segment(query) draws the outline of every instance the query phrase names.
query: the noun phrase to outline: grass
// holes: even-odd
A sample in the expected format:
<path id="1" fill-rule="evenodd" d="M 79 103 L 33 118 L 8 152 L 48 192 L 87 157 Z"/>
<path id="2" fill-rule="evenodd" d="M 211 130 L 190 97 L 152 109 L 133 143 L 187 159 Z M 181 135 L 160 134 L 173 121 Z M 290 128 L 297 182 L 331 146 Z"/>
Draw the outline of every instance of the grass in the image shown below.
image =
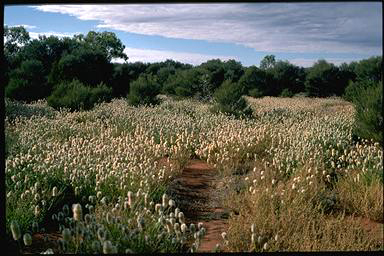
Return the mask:
<path id="1" fill-rule="evenodd" d="M 93 110 L 80 112 L 54 111 L 41 102 L 30 104 L 7 102 L 5 127 L 7 152 L 5 177 L 6 201 L 6 239 L 11 240 L 10 221 L 17 220 L 23 234 L 31 231 L 32 223 L 38 222 L 40 227 L 51 225 L 76 231 L 71 210 L 61 222 L 51 221 L 52 215 L 61 213 L 63 204 L 82 203 L 83 215 L 91 213 L 92 221 L 84 230 L 82 246 L 74 241 L 67 244 L 66 252 L 94 253 L 93 243 L 99 243 L 98 253 L 102 252 L 102 241 L 97 236 L 97 230 L 102 227 L 107 231 L 113 250 L 123 253 L 128 249 L 137 252 L 186 252 L 187 248 L 175 232 L 167 230 L 165 219 L 172 220 L 171 211 L 155 212 L 155 205 L 161 202 L 169 184 L 191 158 L 203 159 L 221 171 L 219 177 L 223 185 L 217 196 L 224 199 L 224 207 L 230 209 L 227 251 L 317 251 L 340 250 L 383 250 L 383 243 L 368 230 L 364 229 L 359 218 L 383 223 L 383 170 L 382 146 L 363 140 L 356 142 L 352 138 L 355 114 L 353 105 L 339 99 L 278 98 L 268 97 L 256 99 L 246 97 L 256 118 L 250 119 L 238 119 L 218 113 L 210 113 L 211 104 L 190 100 L 173 101 L 166 99 L 156 107 L 130 107 L 124 99 L 97 105 Z M 139 198 L 133 208 L 124 208 L 129 190 Z M 251 224 L 255 224 L 256 241 L 260 235 L 260 243 L 251 243 Z M 142 231 L 138 223 L 140 215 L 147 227 Z M 52 189 L 56 185 L 60 196 L 52 197 Z M 36 205 L 40 206 L 40 215 L 36 218 L 34 211 Z M 112 215 L 115 221 L 107 220 L 107 214 Z M 34 189 L 36 181 L 41 184 L 38 190 Z M 193 234 L 188 233 L 188 239 L 193 240 Z"/>

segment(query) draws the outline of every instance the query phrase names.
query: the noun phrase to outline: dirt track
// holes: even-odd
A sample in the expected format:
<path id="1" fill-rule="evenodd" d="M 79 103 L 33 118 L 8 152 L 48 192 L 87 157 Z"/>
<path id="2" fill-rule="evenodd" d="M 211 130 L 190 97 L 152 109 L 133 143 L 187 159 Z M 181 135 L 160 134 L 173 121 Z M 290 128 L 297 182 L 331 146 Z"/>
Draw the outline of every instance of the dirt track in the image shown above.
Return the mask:
<path id="1" fill-rule="evenodd" d="M 221 236 L 222 232 L 227 231 L 227 225 L 228 211 L 221 207 L 219 198 L 216 195 L 216 179 L 217 171 L 211 166 L 201 160 L 190 160 L 183 170 L 180 176 L 175 179 L 170 186 L 169 190 L 172 197 L 175 199 L 180 210 L 184 212 L 187 223 L 195 223 L 202 222 L 207 232 L 202 241 L 197 252 L 211 252 L 217 243 L 222 246 L 223 240 Z"/>

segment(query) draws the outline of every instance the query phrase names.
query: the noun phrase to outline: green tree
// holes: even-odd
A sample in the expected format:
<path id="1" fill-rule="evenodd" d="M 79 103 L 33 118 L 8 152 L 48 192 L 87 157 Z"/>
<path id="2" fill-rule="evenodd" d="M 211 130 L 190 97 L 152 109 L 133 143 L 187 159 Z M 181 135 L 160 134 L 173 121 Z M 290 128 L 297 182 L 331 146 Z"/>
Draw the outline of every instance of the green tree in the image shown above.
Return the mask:
<path id="1" fill-rule="evenodd" d="M 267 73 L 263 70 L 260 69 L 255 66 L 251 66 L 246 69 L 246 70 L 244 74 L 240 79 L 238 83 L 242 90 L 242 93 L 248 95 L 261 97 L 259 96 L 263 95 L 268 86 L 268 82 Z M 252 91 L 252 95 L 251 95 L 251 91 Z"/>
<path id="2" fill-rule="evenodd" d="M 114 58 L 121 58 L 127 61 L 128 57 L 124 52 L 125 47 L 119 38 L 117 38 L 116 34 L 112 32 L 106 32 L 108 31 L 101 32 L 89 31 L 86 36 L 82 35 L 82 34 L 74 36 L 74 39 L 82 44 L 82 45 L 91 49 L 96 49 L 106 54 L 108 60 L 110 61 Z"/>
<path id="3" fill-rule="evenodd" d="M 331 63 L 329 63 L 324 60 L 320 60 L 314 64 L 309 71 L 306 80 L 305 85 L 306 91 L 309 96 L 322 97 L 326 97 L 336 93 L 334 85 L 338 82 L 338 73 L 339 69 Z"/>
<path id="4" fill-rule="evenodd" d="M 225 79 L 226 69 L 223 62 L 219 59 L 213 59 L 206 62 L 205 62 L 200 65 L 199 68 L 206 70 L 209 77 L 208 76 L 209 81 L 208 81 L 211 85 L 212 86 L 212 90 L 214 90 L 220 86 L 224 80 Z"/>
<path id="5" fill-rule="evenodd" d="M 356 65 L 355 66 L 355 71 L 357 78 L 357 80 L 366 80 L 378 82 L 382 80 L 382 57 L 380 56 L 375 56 L 377 57 L 373 57 L 363 60 L 362 60 Z"/>
<path id="6" fill-rule="evenodd" d="M 159 93 L 161 88 L 154 76 L 146 74 L 141 74 L 139 78 L 131 83 L 130 87 L 130 91 L 128 96 L 128 100 L 131 104 L 135 106 L 142 105 L 155 105 L 159 103 L 159 99 L 156 97 Z"/>
<path id="7" fill-rule="evenodd" d="M 252 116 L 252 110 L 247 104 L 247 103 L 243 97 L 243 91 L 241 87 L 236 83 L 231 82 L 230 80 L 225 80 L 221 86 L 215 91 L 214 95 L 214 99 L 216 100 L 219 111 L 232 115 L 236 117 L 248 117 Z"/>
<path id="8" fill-rule="evenodd" d="M 304 91 L 305 73 L 303 69 L 290 63 L 287 61 L 276 61 L 273 67 L 270 68 L 265 71 L 273 76 L 273 83 L 271 83 L 268 89 L 268 94 L 275 96 L 280 95 L 283 90 L 286 89 L 293 93 L 297 93 L 303 91 Z"/>
<path id="9" fill-rule="evenodd" d="M 260 68 L 264 70 L 266 70 L 270 68 L 273 68 L 276 63 L 275 56 L 273 55 L 267 55 L 261 60 L 260 64 Z"/>
<path id="10" fill-rule="evenodd" d="M 95 104 L 105 101 L 110 101 L 112 94 L 112 90 L 108 87 L 102 83 L 94 87 L 87 86 L 77 80 L 74 80 L 70 82 L 64 81 L 57 85 L 55 89 L 51 95 L 47 98 L 48 105 L 56 109 L 64 108 L 68 108 L 72 111 L 84 110 L 88 110 L 94 107 Z"/>
<path id="11" fill-rule="evenodd" d="M 57 81 L 70 81 L 74 79 L 78 79 L 80 81 L 85 84 L 89 84 L 90 86 L 94 86 L 102 82 L 107 84 L 112 76 L 113 70 L 113 64 L 110 63 L 106 55 L 102 52 L 98 50 L 94 50 L 87 48 L 81 47 L 76 49 L 69 54 L 64 55 L 60 60 L 57 65 L 57 70 L 53 70 L 57 73 Z"/>
<path id="12" fill-rule="evenodd" d="M 224 77 L 225 80 L 230 80 L 234 82 L 237 82 L 241 77 L 244 73 L 244 69 L 241 63 L 232 59 L 229 60 L 224 62 L 224 68 L 225 72 Z"/>
<path id="13" fill-rule="evenodd" d="M 22 48 L 25 45 L 29 42 L 30 38 L 29 34 L 23 26 L 13 27 L 4 26 L 4 35 L 5 39 L 4 46 L 4 54 L 7 56 L 11 56 L 17 54 Z"/>
<path id="14" fill-rule="evenodd" d="M 37 60 L 27 60 L 23 61 L 20 67 L 12 71 L 10 75 L 10 80 L 8 84 L 5 88 L 5 96 L 12 99 L 25 101 L 29 102 L 46 97 L 50 92 L 50 88 L 47 87 L 46 81 L 44 76 L 40 76 L 45 73 L 43 64 Z"/>
<path id="15" fill-rule="evenodd" d="M 12 27 L 4 26 L 4 65 L 2 69 L 4 76 L 4 84 L 7 85 L 9 81 L 9 73 L 20 65 L 22 61 L 22 56 L 21 58 L 20 52 L 27 43 L 29 42 L 30 38 L 29 34 L 23 26 L 16 27 Z"/>
<path id="16" fill-rule="evenodd" d="M 383 145 L 383 116 L 382 112 L 383 96 L 383 88 L 382 81 L 379 82 L 368 80 L 367 79 L 365 87 L 361 85 L 356 87 L 357 92 L 355 97 L 353 97 L 353 102 L 355 106 L 356 110 L 356 120 L 354 132 L 354 135 L 363 138 L 368 139 L 372 139 L 377 142 Z"/>

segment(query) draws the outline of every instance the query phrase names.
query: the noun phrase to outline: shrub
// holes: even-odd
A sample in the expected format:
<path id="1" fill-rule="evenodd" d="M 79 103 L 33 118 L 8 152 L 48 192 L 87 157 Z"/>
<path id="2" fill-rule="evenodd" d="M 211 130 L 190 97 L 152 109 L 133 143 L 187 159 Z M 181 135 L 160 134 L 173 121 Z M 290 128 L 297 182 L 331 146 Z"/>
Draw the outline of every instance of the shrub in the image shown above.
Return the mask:
<path id="1" fill-rule="evenodd" d="M 190 88 L 186 88 L 181 86 L 179 86 L 175 88 L 175 91 L 176 95 L 183 97 L 187 97 L 192 95 L 193 94 Z"/>
<path id="2" fill-rule="evenodd" d="M 263 96 L 263 92 L 259 89 L 257 88 L 253 88 L 255 89 L 251 89 L 249 92 L 249 96 L 256 98 L 259 98 Z"/>
<path id="3" fill-rule="evenodd" d="M 48 97 L 47 101 L 49 105 L 56 109 L 63 108 L 68 108 L 72 111 L 81 110 L 88 110 L 92 108 L 95 104 L 104 101 L 109 101 L 111 98 L 112 92 L 111 88 L 109 88 L 102 83 L 97 86 L 98 87 L 93 88 L 86 86 L 76 79 L 71 82 L 63 82 L 57 86 L 51 96 Z"/>
<path id="4" fill-rule="evenodd" d="M 130 92 L 128 96 L 128 100 L 131 104 L 135 106 L 142 105 L 155 105 L 159 103 L 159 99 L 156 97 L 159 93 L 161 88 L 160 87 L 155 78 L 151 75 L 141 75 L 138 79 L 133 82 L 132 83 L 130 87 Z"/>
<path id="5" fill-rule="evenodd" d="M 105 53 L 101 52 L 97 50 L 85 48 L 78 48 L 71 53 L 63 56 L 58 63 L 54 71 L 58 74 L 51 74 L 51 77 L 56 76 L 57 81 L 70 81 L 76 79 L 82 82 L 91 86 L 95 86 L 102 82 L 108 82 L 112 76 L 113 72 L 113 64 L 110 63 Z"/>
<path id="6" fill-rule="evenodd" d="M 229 80 L 225 80 L 221 86 L 215 91 L 214 97 L 218 104 L 218 107 L 221 112 L 236 116 L 237 117 L 248 117 L 252 115 L 252 111 L 245 100 L 242 96 L 242 90 L 237 83 L 233 83 Z"/>
<path id="7" fill-rule="evenodd" d="M 320 60 L 311 67 L 306 79 L 305 84 L 305 89 L 309 96 L 320 97 L 325 97 L 330 96 L 336 92 L 335 84 L 338 84 L 338 68 L 332 64 L 327 62 L 324 60 Z"/>
<path id="8" fill-rule="evenodd" d="M 293 97 L 293 95 L 294 95 L 292 91 L 287 88 L 286 88 L 284 89 L 283 89 L 280 95 L 280 97 Z"/>
<path id="9" fill-rule="evenodd" d="M 372 139 L 382 144 L 382 131 L 383 127 L 382 104 L 382 100 L 383 94 L 382 82 L 374 83 L 370 86 L 365 85 L 356 86 L 355 91 L 356 95 L 352 98 L 356 108 L 356 120 L 354 132 L 354 135 L 363 138 L 368 139 Z"/>
<path id="10" fill-rule="evenodd" d="M 47 92 L 49 93 L 50 88 L 47 87 L 45 78 L 42 74 L 44 73 L 44 69 L 43 65 L 40 61 L 34 60 L 25 60 L 18 69 L 13 70 L 10 75 L 10 80 L 8 84 L 5 89 L 5 93 L 6 97 L 17 100 L 25 101 L 30 102 L 36 100 L 41 99 L 47 96 Z"/>

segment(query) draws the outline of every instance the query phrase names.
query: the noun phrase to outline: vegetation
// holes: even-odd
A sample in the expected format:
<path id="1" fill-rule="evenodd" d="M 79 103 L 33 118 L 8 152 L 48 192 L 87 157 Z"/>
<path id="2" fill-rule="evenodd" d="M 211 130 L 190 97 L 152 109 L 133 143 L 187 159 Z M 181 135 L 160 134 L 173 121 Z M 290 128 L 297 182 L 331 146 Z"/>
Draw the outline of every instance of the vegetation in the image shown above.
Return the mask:
<path id="1" fill-rule="evenodd" d="M 106 101 L 106 102 L 111 100 L 112 92 L 111 88 L 109 88 L 102 83 L 95 87 L 86 86 L 76 79 L 71 82 L 63 82 L 57 86 L 51 95 L 47 99 L 48 105 L 56 109 L 66 108 L 72 111 L 79 110 L 88 110 L 92 108 L 95 104 Z"/>
<path id="2" fill-rule="evenodd" d="M 223 250 L 232 252 L 261 251 L 383 250 L 383 241 L 364 228 L 364 221 L 383 223 L 382 60 L 380 56 L 337 66 L 320 59 L 311 68 L 302 68 L 267 54 L 259 66 L 244 67 L 235 60 L 211 60 L 196 66 L 169 60 L 157 63 L 112 63 L 117 57 L 126 62 L 125 47 L 113 32 L 92 32 L 64 38 L 44 36 L 31 40 L 27 31 L 21 27 L 5 28 L 5 143 L 6 239 L 11 251 L 28 252 L 36 233 L 61 232 L 61 237 L 53 243 L 43 243 L 45 253 L 98 253 L 195 252 L 206 232 L 201 224 L 187 223 L 177 207 L 178 199 L 167 194 L 167 189 L 189 159 L 197 158 L 210 164 L 220 172 L 218 178 L 223 187 L 217 187 L 217 194 L 223 196 L 225 205 L 229 212 L 229 230 L 223 237 Z"/>
<path id="3" fill-rule="evenodd" d="M 29 104 L 22 109 L 7 101 L 6 108 L 14 108 L 9 114 L 19 111 L 19 117 L 5 122 L 7 138 L 7 151 L 5 179 L 6 201 L 6 228 L 8 244 L 18 246 L 12 239 L 13 231 L 19 241 L 26 232 L 32 235 L 49 227 L 62 233 L 62 238 L 55 244 L 45 244 L 42 250 L 52 249 L 56 252 L 99 253 L 105 251 L 120 252 L 185 252 L 188 248 L 186 241 L 198 241 L 205 232 L 200 228 L 193 231 L 189 222 L 187 230 L 181 231 L 182 219 L 174 218 L 177 201 L 164 193 L 187 159 L 197 157 L 215 166 L 221 173 L 221 180 L 226 186 L 217 192 L 223 194 L 227 208 L 231 209 L 227 234 L 222 250 L 235 251 L 382 250 L 382 242 L 361 226 L 359 217 L 383 222 L 382 147 L 365 140 L 358 142 L 352 140 L 355 112 L 353 105 L 337 98 L 280 98 L 266 97 L 255 99 L 247 97 L 247 101 L 253 110 L 255 119 L 237 119 L 221 114 L 212 114 L 209 110 L 211 103 L 203 103 L 189 99 L 176 101 L 166 98 L 160 105 L 153 107 L 142 106 L 133 108 L 123 99 L 101 104 L 91 110 L 70 113 L 63 109 L 50 115 L 51 109 L 44 102 Z M 32 115 L 23 113 L 32 107 L 47 108 Z M 163 166 L 162 159 L 169 159 L 171 164 Z M 20 244 L 22 251 L 28 250 L 28 245 Z M 15 233 L 14 224 L 15 220 L 20 230 Z M 82 207 L 77 206 L 71 210 L 71 205 L 80 203 Z"/>
<path id="4" fill-rule="evenodd" d="M 130 87 L 130 92 L 128 96 L 128 99 L 131 104 L 135 106 L 142 105 L 155 105 L 159 103 L 159 99 L 156 97 L 159 93 L 160 91 L 160 87 L 154 77 L 150 75 L 141 75 L 138 79 L 134 81 Z"/>
<path id="5" fill-rule="evenodd" d="M 27 31 L 22 27 L 4 27 L 6 42 L 4 46 L 5 60 L 5 89 L 7 98 L 29 102 L 49 97 L 57 85 L 65 81 L 69 82 L 75 79 L 92 87 L 102 83 L 111 88 L 113 97 L 126 97 L 130 90 L 130 85 L 142 75 L 151 75 L 157 82 L 162 93 L 182 97 L 193 97 L 200 100 L 210 101 L 215 93 L 227 79 L 232 81 L 234 86 L 238 82 L 243 89 L 243 94 L 257 97 L 287 95 L 305 93 L 310 96 L 320 97 L 349 95 L 345 89 L 350 83 L 369 81 L 381 81 L 381 75 L 382 57 L 378 56 L 348 64 L 344 63 L 338 66 L 328 63 L 324 60 L 320 60 L 309 68 L 304 68 L 293 65 L 287 61 L 277 60 L 274 55 L 266 55 L 259 66 L 243 67 L 241 63 L 234 60 L 222 61 L 218 59 L 210 60 L 197 66 L 182 63 L 171 60 L 151 64 L 138 62 L 134 63 L 115 63 L 111 61 L 118 58 L 124 61 L 129 59 L 124 53 L 124 46 L 113 32 L 97 32 L 91 31 L 85 35 L 79 34 L 72 37 L 59 38 L 54 36 L 41 36 L 37 39 L 31 40 Z"/>
<path id="6" fill-rule="evenodd" d="M 237 117 L 244 117 L 252 115 L 252 111 L 243 97 L 243 88 L 238 85 L 233 83 L 229 80 L 225 80 L 221 86 L 215 93 L 214 98 L 218 104 L 218 108 L 221 112 L 236 116 Z"/>
<path id="7" fill-rule="evenodd" d="M 366 139 L 372 139 L 382 144 L 383 142 L 383 116 L 382 112 L 383 102 L 383 89 L 382 82 L 373 82 L 374 84 L 370 86 L 364 87 L 362 86 L 358 87 L 356 94 L 359 97 L 354 98 L 353 101 L 356 107 L 356 126 L 354 132 L 355 136 Z"/>

